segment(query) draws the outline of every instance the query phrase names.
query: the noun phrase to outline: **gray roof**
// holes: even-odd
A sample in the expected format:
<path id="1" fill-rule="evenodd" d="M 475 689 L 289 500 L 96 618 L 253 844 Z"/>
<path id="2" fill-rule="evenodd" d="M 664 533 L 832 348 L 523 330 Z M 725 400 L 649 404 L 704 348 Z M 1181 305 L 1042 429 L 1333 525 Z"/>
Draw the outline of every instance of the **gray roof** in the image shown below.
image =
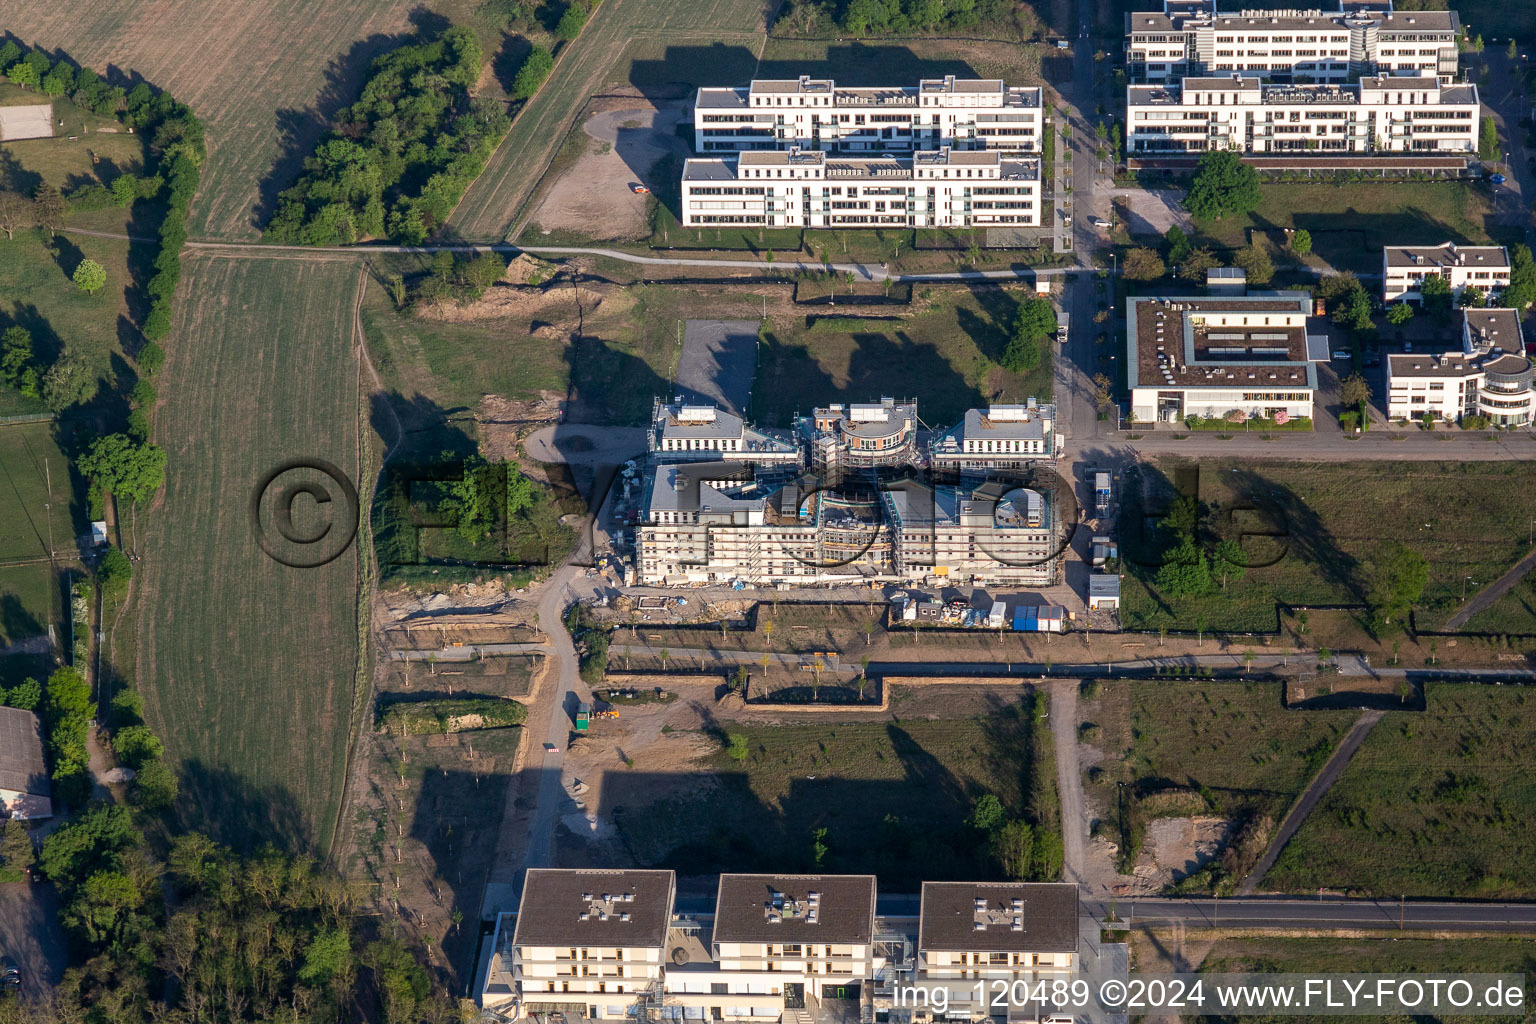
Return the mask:
<path id="1" fill-rule="evenodd" d="M 1408 268 L 1422 266 L 1467 266 L 1493 268 L 1507 268 L 1511 265 L 1507 251 L 1503 246 L 1485 246 L 1459 245 L 1450 241 L 1437 246 L 1388 246 L 1383 248 L 1387 266 L 1393 268 Z"/>
<path id="2" fill-rule="evenodd" d="M 650 471 L 651 481 L 643 514 L 648 518 L 658 512 L 698 512 L 707 508 L 712 512 L 721 513 L 762 507 L 764 498 L 761 494 L 750 499 L 731 497 L 714 485 L 727 480 L 740 487 L 754 481 L 753 467 L 743 462 L 717 461 L 680 463 L 660 465 Z"/>
<path id="3" fill-rule="evenodd" d="M 1071 883 L 924 882 L 922 889 L 919 938 L 920 951 L 1024 952 L 1069 952 L 1078 949 L 1078 885 Z"/>
<path id="4" fill-rule="evenodd" d="M 1498 347 L 1510 351 L 1522 351 L 1524 342 L 1518 311 L 1511 308 L 1468 308 L 1463 310 L 1464 322 L 1472 343 L 1476 345 L 1485 341 L 1483 332 L 1487 332 L 1486 343 L 1487 347 Z"/>
<path id="5" fill-rule="evenodd" d="M 1088 593 L 1090 597 L 1118 597 L 1120 593 L 1120 579 L 1118 575 L 1103 573 L 1089 576 Z"/>
<path id="6" fill-rule="evenodd" d="M 532 868 L 526 872 L 513 941 L 516 946 L 583 946 L 662 947 L 670 920 L 675 890 L 675 873 L 669 870 L 605 870 Z"/>
<path id="7" fill-rule="evenodd" d="M 867 945 L 872 941 L 875 911 L 876 880 L 874 875 L 793 875 L 721 874 L 719 881 L 714 924 L 714 942 L 807 942 Z"/>
<path id="8" fill-rule="evenodd" d="M 0 707 L 0 789 L 46 797 L 50 794 L 49 782 L 44 760 L 39 718 L 31 712 L 15 708 Z"/>
<path id="9" fill-rule="evenodd" d="M 689 158 L 684 162 L 683 181 L 731 181 L 736 179 L 737 175 L 734 161 L 721 158 Z"/>

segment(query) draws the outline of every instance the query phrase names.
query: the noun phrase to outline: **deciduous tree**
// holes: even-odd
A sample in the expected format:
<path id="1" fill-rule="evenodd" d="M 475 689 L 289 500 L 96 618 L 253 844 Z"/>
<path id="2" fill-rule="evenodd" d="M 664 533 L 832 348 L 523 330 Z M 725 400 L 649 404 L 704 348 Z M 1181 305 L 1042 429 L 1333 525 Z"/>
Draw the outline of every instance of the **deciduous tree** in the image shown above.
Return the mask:
<path id="1" fill-rule="evenodd" d="M 1246 280 L 1249 285 L 1263 287 L 1271 282 L 1274 272 L 1274 265 L 1265 247 L 1255 243 L 1250 243 L 1235 254 L 1233 263 L 1245 271 Z"/>
<path id="2" fill-rule="evenodd" d="M 1166 266 L 1156 251 L 1146 247 L 1137 247 L 1129 250 L 1124 257 L 1123 270 L 1126 279 L 1137 281 L 1150 281 L 1163 277 L 1166 273 Z"/>
<path id="3" fill-rule="evenodd" d="M 74 284 L 88 294 L 93 294 L 105 286 L 107 279 L 106 269 L 99 263 L 91 259 L 83 259 L 77 266 L 72 276 Z"/>
<path id="4" fill-rule="evenodd" d="M 1243 162 L 1239 154 L 1233 151 L 1221 150 L 1203 153 L 1185 199 L 1185 207 L 1199 219 L 1216 219 L 1231 214 L 1244 213 L 1255 209 L 1262 200 L 1262 191 L 1257 171 Z"/>
<path id="5" fill-rule="evenodd" d="M 1298 256 L 1305 257 L 1311 253 L 1313 244 L 1310 232 L 1305 229 L 1296 229 L 1291 238 L 1291 249 Z"/>

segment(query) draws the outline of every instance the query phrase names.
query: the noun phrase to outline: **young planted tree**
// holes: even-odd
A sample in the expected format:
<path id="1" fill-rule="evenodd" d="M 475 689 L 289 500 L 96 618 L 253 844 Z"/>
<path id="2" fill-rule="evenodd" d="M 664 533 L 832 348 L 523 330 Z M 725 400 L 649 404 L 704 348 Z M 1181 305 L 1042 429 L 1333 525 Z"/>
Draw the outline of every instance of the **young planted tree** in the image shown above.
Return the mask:
<path id="1" fill-rule="evenodd" d="M 88 294 L 93 294 L 105 286 L 107 279 L 106 269 L 99 263 L 91 259 L 83 259 L 76 268 L 72 276 L 74 284 Z"/>
<path id="2" fill-rule="evenodd" d="M 1479 134 L 1478 149 L 1479 158 L 1486 162 L 1492 162 L 1497 160 L 1500 154 L 1500 142 L 1495 119 L 1491 116 L 1484 116 L 1481 121 Z"/>
<path id="3" fill-rule="evenodd" d="M 1414 311 L 1411 305 L 1405 301 L 1400 301 L 1391 305 L 1387 312 L 1387 320 L 1394 326 L 1401 327 L 1410 321 L 1414 315 Z"/>
<path id="4" fill-rule="evenodd" d="M 1296 229 L 1291 238 L 1291 249 L 1297 256 L 1304 257 L 1311 253 L 1313 244 L 1311 233 L 1305 229 Z"/>

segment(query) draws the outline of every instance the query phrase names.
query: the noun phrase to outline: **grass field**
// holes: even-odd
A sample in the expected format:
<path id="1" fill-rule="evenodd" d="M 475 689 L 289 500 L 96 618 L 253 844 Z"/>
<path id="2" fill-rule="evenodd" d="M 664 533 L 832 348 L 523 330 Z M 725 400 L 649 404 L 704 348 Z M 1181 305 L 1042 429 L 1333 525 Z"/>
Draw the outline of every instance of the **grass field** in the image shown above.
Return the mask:
<path id="1" fill-rule="evenodd" d="M 1128 627 L 1194 629 L 1202 618 L 1212 630 L 1273 630 L 1276 626 L 1276 601 L 1299 605 L 1357 604 L 1363 601 L 1370 587 L 1370 562 L 1389 540 L 1399 540 L 1423 554 L 1430 564 L 1429 580 L 1414 615 L 1420 628 L 1435 628 L 1461 606 L 1463 581 L 1468 576 L 1469 595 L 1496 578 L 1527 553 L 1531 514 L 1528 497 L 1536 483 L 1536 467 L 1527 462 L 1415 463 L 1410 474 L 1390 462 L 1315 463 L 1213 460 L 1200 463 L 1195 477 L 1193 464 L 1168 458 L 1142 471 L 1152 498 L 1142 511 L 1151 517 L 1161 513 L 1175 477 L 1199 489 L 1200 500 L 1215 508 L 1208 543 L 1245 532 L 1244 550 L 1256 564 L 1243 580 L 1202 598 L 1165 599 L 1152 588 L 1158 557 L 1151 524 L 1145 537 L 1133 524 L 1121 539 L 1129 571 L 1124 580 L 1122 620 Z M 1495 622 L 1490 611 L 1478 626 L 1502 632 L 1536 632 L 1536 614 L 1517 599 L 1499 607 Z M 1253 535 L 1273 531 L 1284 533 L 1282 540 Z M 1128 508 L 1127 522 L 1134 524 L 1136 511 Z M 1129 503 L 1134 496 L 1134 485 L 1126 488 Z"/>
<path id="2" fill-rule="evenodd" d="M 1528 938 L 1327 937 L 1225 936 L 1219 939 L 1200 967 L 1202 972 L 1241 972 L 1317 974 L 1344 970 L 1363 973 L 1431 974 L 1452 973 L 1502 973 L 1525 974 L 1526 1006 L 1536 997 L 1536 987 L 1532 981 L 1533 956 Z M 1438 1024 L 1442 1021 L 1469 1024 L 1516 1020 L 1520 1017 L 1418 1014 L 1410 1019 L 1423 1024 Z M 1292 1017 L 1270 1016 L 1247 1016 L 1230 1018 L 1196 1018 L 1203 1021 L 1227 1019 L 1259 1024 L 1296 1020 Z M 1352 1018 L 1364 1024 L 1385 1024 L 1406 1018 L 1361 1016 Z M 1133 940 L 1138 946 L 1147 939 L 1138 935 Z M 1159 955 L 1149 948 L 1148 956 Z"/>
<path id="3" fill-rule="evenodd" d="M 1197 224 L 1196 243 L 1221 248 L 1238 248 L 1248 243 L 1251 233 L 1269 232 L 1277 244 L 1284 244 L 1283 228 L 1305 228 L 1311 232 L 1315 256 L 1337 268 L 1380 273 L 1380 250 L 1386 244 L 1436 244 L 1448 240 L 1466 243 L 1489 243 L 1485 222 L 1491 223 L 1491 210 L 1480 191 L 1463 182 L 1409 182 L 1384 185 L 1375 183 L 1325 184 L 1265 184 L 1261 206 L 1251 213 Z"/>
<path id="4" fill-rule="evenodd" d="M 1123 851 L 1139 849 L 1141 831 L 1152 818 L 1213 814 L 1241 824 L 1269 822 L 1257 829 L 1273 828 L 1355 718 L 1354 711 L 1291 712 L 1282 708 L 1278 684 L 1240 683 L 1118 682 L 1093 684 L 1082 704 L 1086 741 L 1103 753 L 1103 760 L 1089 775 L 1089 788 L 1107 811 L 1104 825 Z"/>
<path id="5" fill-rule="evenodd" d="M 0 235 L 0 329 L 18 324 L 29 329 L 39 361 L 45 366 L 51 365 L 66 345 L 87 358 L 105 383 L 116 373 L 112 362 L 123 354 L 121 335 L 127 327 L 129 312 L 127 297 L 131 284 L 128 268 L 130 242 L 121 240 L 61 234 L 50 241 L 42 231 L 18 231 L 11 241 Z M 75 268 L 84 257 L 96 260 L 107 270 L 108 285 L 92 296 L 82 292 L 70 279 Z M 43 402 L 23 396 L 12 388 L 0 386 L 0 416 L 46 412 Z"/>
<path id="6" fill-rule="evenodd" d="M 61 49 L 84 65 L 139 75 L 190 105 L 207 126 L 209 156 L 187 225 L 193 238 L 254 239 L 259 233 L 255 214 L 297 175 L 299 163 L 323 132 L 323 118 L 351 101 L 369 60 L 410 30 L 415 1 L 385 0 L 371 4 L 341 4 L 320 0 L 256 0 L 233 7 L 221 4 L 146 4 L 115 0 L 103 4 L 68 0 L 59 3 L 18 5 L 7 13 L 5 28 L 30 45 Z"/>
<path id="7" fill-rule="evenodd" d="M 1536 816 L 1536 764 L 1530 744 L 1536 699 L 1526 688 L 1439 684 L 1429 687 L 1426 713 L 1392 712 L 1369 735 L 1340 778 L 1285 849 L 1264 884 L 1289 891 L 1310 891 L 1320 886 L 1379 896 L 1526 898 L 1536 895 L 1536 862 L 1530 855 L 1529 824 Z"/>
<path id="8" fill-rule="evenodd" d="M 46 634 L 50 623 L 64 637 L 62 565 L 50 566 L 47 560 L 51 543 L 60 563 L 73 562 L 77 556 L 76 538 L 88 530 L 86 510 L 73 485 L 69 463 L 54 440 L 54 423 L 0 424 L 0 647 Z"/>
<path id="9" fill-rule="evenodd" d="M 335 829 L 351 726 L 358 639 L 359 543 L 320 568 L 298 569 L 278 564 L 260 549 L 246 509 L 263 475 L 290 459 L 325 458 L 361 485 L 359 384 L 352 317 L 360 269 L 351 261 L 191 257 L 186 261 L 185 302 L 178 303 L 175 346 L 163 374 L 155 437 L 169 452 L 166 488 L 147 522 L 143 561 L 136 574 L 140 632 L 135 675 L 154 726 L 183 773 L 181 811 L 186 822 L 244 847 L 265 841 L 325 850 Z M 317 525 L 312 503 L 294 511 L 298 532 L 312 536 Z"/>
<path id="10" fill-rule="evenodd" d="M 699 0 L 663 5 L 640 0 L 609 0 L 599 7 L 580 36 L 561 50 L 556 67 L 540 91 L 517 113 L 510 131 L 482 175 L 467 192 L 444 231 L 454 238 L 498 241 L 508 236 L 518 211 L 535 186 L 589 97 L 609 86 L 637 86 L 649 95 L 661 92 L 681 97 L 689 86 L 736 84 L 752 75 L 764 35 L 767 0 Z"/>
<path id="11" fill-rule="evenodd" d="M 120 173 L 141 173 L 143 162 L 143 140 L 141 136 L 127 133 L 115 116 L 100 116 L 78 107 L 66 98 L 58 97 L 52 100 L 55 121 L 53 138 L 11 141 L 0 147 L 0 183 L 29 195 L 42 179 L 64 190 L 93 181 L 108 184 Z M 0 85 L 0 105 L 45 102 L 48 98 L 9 83 Z"/>
<path id="12" fill-rule="evenodd" d="M 689 874 L 725 870 L 823 870 L 878 873 L 882 886 L 909 885 L 924 878 L 996 878 L 997 867 L 965 821 L 977 797 L 993 792 L 1012 816 L 1024 816 L 1040 805 L 1042 822 L 1054 807 L 1054 785 L 1046 795 L 1035 794 L 1032 779 L 1037 762 L 1030 719 L 1022 703 L 1000 703 L 989 713 L 961 719 L 759 727 L 725 723 L 725 728 L 746 738 L 750 753 L 740 765 L 720 752 L 711 766 L 711 782 L 692 794 L 645 807 L 620 808 L 615 817 L 628 845 L 643 863 L 667 865 Z M 827 828 L 825 858 L 818 866 L 812 853 L 813 829 Z"/>
<path id="13" fill-rule="evenodd" d="M 1028 374 L 1015 374 L 998 367 L 1019 300 L 1018 294 L 990 288 L 971 291 L 931 291 L 923 311 L 891 322 L 887 329 L 875 330 L 866 318 L 852 334 L 809 328 L 805 318 L 775 319 L 762 338 L 750 418 L 761 424 L 786 427 L 794 414 L 831 401 L 876 401 L 882 396 L 916 398 L 925 422 L 947 425 L 957 420 L 965 409 L 994 402 L 1022 402 L 1030 395 L 1048 401 L 1051 391 L 1051 353 L 1046 345 L 1040 366 Z M 843 308 L 843 315 L 867 318 L 891 313 L 878 307 L 863 309 Z M 825 307 L 826 315 L 837 312 L 836 307 Z"/>

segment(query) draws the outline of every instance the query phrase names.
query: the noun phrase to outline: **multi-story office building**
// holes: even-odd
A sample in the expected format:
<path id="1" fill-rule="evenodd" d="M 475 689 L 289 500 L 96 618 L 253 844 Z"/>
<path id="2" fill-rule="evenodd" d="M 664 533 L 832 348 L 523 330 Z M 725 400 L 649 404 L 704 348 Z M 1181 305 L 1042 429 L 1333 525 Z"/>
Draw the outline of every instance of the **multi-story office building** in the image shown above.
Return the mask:
<path id="1" fill-rule="evenodd" d="M 1043 119 L 1041 90 L 1033 87 L 1009 87 L 1002 80 L 924 79 L 915 87 L 840 88 L 831 80 L 803 76 L 794 80 L 754 80 L 748 87 L 699 89 L 694 109 L 695 151 L 701 154 L 755 150 L 833 150 L 845 153 L 897 154 L 948 147 L 955 150 L 997 150 L 1026 153 L 1039 151 Z"/>
<path id="2" fill-rule="evenodd" d="M 1311 417 L 1317 384 L 1316 362 L 1328 360 L 1326 335 L 1308 335 L 1307 324 L 1312 311 L 1312 296 L 1302 292 L 1263 292 L 1237 296 L 1203 297 L 1131 297 L 1127 303 L 1127 369 L 1134 421 L 1178 422 L 1188 417 Z"/>
<path id="3" fill-rule="evenodd" d="M 675 893 L 674 872 L 659 870 L 528 869 L 511 943 L 497 943 L 484 994 L 487 1001 L 517 1002 L 521 1017 L 533 1013 L 562 1012 L 595 1020 L 624 1019 L 638 1001 L 659 997 L 663 972 L 663 955 Z"/>
<path id="4" fill-rule="evenodd" d="M 1026 405 L 994 405 L 984 409 L 968 409 L 962 420 L 933 439 L 930 448 L 931 464 L 935 470 L 958 472 L 983 472 L 993 469 L 1023 469 L 1037 460 L 1054 458 L 1059 451 L 1060 439 L 1055 427 L 1056 409 L 1052 404 L 1037 405 L 1032 398 Z"/>
<path id="5" fill-rule="evenodd" d="M 1419 420 L 1427 413 L 1436 420 L 1456 422 L 1469 415 L 1482 415 L 1499 426 L 1527 426 L 1536 421 L 1536 399 L 1531 361 L 1525 353 L 1518 310 L 1480 308 L 1463 310 L 1463 323 L 1459 349 L 1388 355 L 1387 416 L 1392 419 Z"/>
<path id="6" fill-rule="evenodd" d="M 758 875 L 722 874 L 719 879 L 712 938 L 713 957 L 724 991 L 711 993 L 710 1010 L 715 1019 L 770 1016 L 776 1018 L 786 1010 L 812 1010 L 827 1000 L 859 999 L 861 985 L 871 976 L 875 966 L 873 947 L 876 883 L 873 875 Z"/>
<path id="7" fill-rule="evenodd" d="M 1064 547 L 1064 535 L 1057 522 L 1056 494 L 992 479 L 977 486 L 929 486 L 906 480 L 881 490 L 891 527 L 895 563 L 907 580 L 944 579 L 956 584 L 1002 584 L 1045 586 L 1056 580 L 1058 554 Z"/>
<path id="8" fill-rule="evenodd" d="M 942 986 L 948 990 L 951 1021 L 957 1013 L 978 1021 L 994 1017 L 1016 1022 L 1034 1020 L 1057 1021 L 1071 1019 L 1070 1013 L 1061 1015 L 1049 1007 L 1032 1008 L 1015 1003 L 1011 995 L 1014 982 L 1068 981 L 1076 966 L 1078 941 L 1078 887 L 1071 883 L 993 883 L 925 882 L 922 887 L 917 968 L 919 983 L 931 988 Z"/>
<path id="9" fill-rule="evenodd" d="M 1127 87 L 1128 152 L 1137 156 L 1228 150 L 1257 154 L 1475 154 L 1480 106 L 1475 84 L 1442 85 L 1435 77 L 1366 76 L 1355 84 L 1303 85 L 1267 85 L 1258 77 L 1235 73 L 1229 76 L 1187 77 L 1178 82 Z"/>
<path id="10" fill-rule="evenodd" d="M 480 1004 L 500 1019 L 521 1020 L 560 1012 L 574 1019 L 661 1021 L 828 1021 L 911 1020 L 913 991 L 946 989 L 952 996 L 947 1021 L 985 1021 L 1011 1002 L 1009 992 L 994 1006 L 998 986 L 1068 979 L 1077 965 L 1078 887 L 1061 883 L 924 883 L 919 918 L 882 919 L 876 915 L 876 880 L 868 875 L 721 875 L 714 905 L 678 911 L 672 872 L 568 869 L 529 869 L 519 913 L 498 915 Z M 1010 1022 L 1071 1019 L 1030 1014 L 1031 1006 L 1015 1006 L 1006 1015 Z"/>
<path id="11" fill-rule="evenodd" d="M 1127 60 L 1132 82 L 1154 82 L 1235 71 L 1283 82 L 1342 82 L 1364 74 L 1428 76 L 1450 81 L 1459 68 L 1456 36 L 1460 25 L 1455 11 L 1394 11 L 1390 0 L 1337 0 L 1308 9 L 1243 10 L 1218 14 L 1215 0 L 1165 0 L 1162 12 L 1133 11 L 1126 14 Z"/>
<path id="12" fill-rule="evenodd" d="M 1459 297 L 1466 287 L 1475 286 L 1486 295 L 1505 288 L 1510 282 L 1511 264 L 1507 250 L 1500 246 L 1470 246 L 1447 242 L 1437 246 L 1386 246 L 1383 255 L 1383 300 L 1388 303 L 1400 300 L 1422 301 L 1421 283 L 1428 277 L 1437 276 L 1445 278 L 1453 295 Z"/>
<path id="13" fill-rule="evenodd" d="M 801 457 L 800 448 L 792 439 L 748 426 L 741 417 L 711 405 L 662 402 L 659 398 L 653 405 L 653 414 L 648 439 L 648 450 L 653 461 L 708 461 L 724 459 L 756 463 L 797 463 Z"/>
<path id="14" fill-rule="evenodd" d="M 1038 227 L 1041 222 L 1041 187 L 1039 158 L 993 151 L 965 152 L 943 147 L 906 156 L 839 156 L 820 151 L 752 151 L 726 156 L 691 158 L 685 162 L 681 188 L 682 222 L 687 227 L 749 226 L 816 228 L 897 226 L 920 228 L 959 227 Z"/>
<path id="15" fill-rule="evenodd" d="M 743 581 L 755 585 L 872 582 L 916 582 L 938 577 L 961 581 L 1047 585 L 1055 580 L 1058 525 L 1057 496 L 1052 490 L 991 481 L 971 487 L 929 486 L 907 479 L 880 485 L 828 486 L 812 479 L 784 481 L 733 463 L 669 464 L 653 467 L 642 487 L 646 496 L 637 528 L 638 577 L 646 586 Z"/>
<path id="16" fill-rule="evenodd" d="M 897 467 L 917 464 L 917 404 L 885 397 L 878 403 L 833 404 L 813 410 L 811 416 L 802 418 L 798 429 L 809 445 L 813 470 L 824 476 L 835 476 L 839 471 Z"/>

